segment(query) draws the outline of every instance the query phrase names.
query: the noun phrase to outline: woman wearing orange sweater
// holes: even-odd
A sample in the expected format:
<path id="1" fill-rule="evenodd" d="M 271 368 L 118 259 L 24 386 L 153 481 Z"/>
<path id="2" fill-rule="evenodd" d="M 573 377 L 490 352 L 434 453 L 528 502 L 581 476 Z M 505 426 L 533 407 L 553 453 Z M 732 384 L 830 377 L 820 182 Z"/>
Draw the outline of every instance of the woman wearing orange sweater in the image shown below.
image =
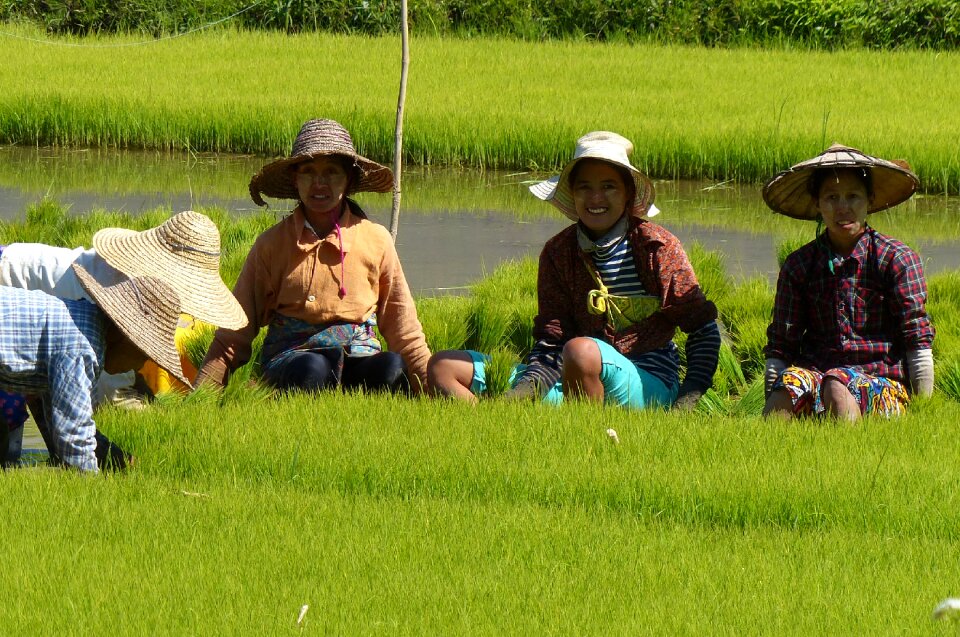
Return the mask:
<path id="1" fill-rule="evenodd" d="M 356 153 L 350 134 L 336 121 L 322 119 L 306 121 L 297 136 L 290 157 L 266 165 L 249 183 L 254 202 L 265 206 L 262 196 L 299 199 L 293 213 L 263 233 L 253 244 L 233 292 L 248 316 L 248 325 L 240 330 L 219 329 L 200 369 L 196 383 L 226 384 L 230 371 L 250 360 L 252 342 L 263 326 L 268 328 L 260 359 L 264 380 L 279 389 L 313 391 L 336 385 L 396 391 L 409 387 L 416 393 L 423 387 L 430 353 L 392 240 L 386 228 L 371 221 L 349 194 L 362 191 L 385 192 L 392 188 L 392 171 Z M 387 341 L 390 351 L 382 351 L 375 326 Z"/>

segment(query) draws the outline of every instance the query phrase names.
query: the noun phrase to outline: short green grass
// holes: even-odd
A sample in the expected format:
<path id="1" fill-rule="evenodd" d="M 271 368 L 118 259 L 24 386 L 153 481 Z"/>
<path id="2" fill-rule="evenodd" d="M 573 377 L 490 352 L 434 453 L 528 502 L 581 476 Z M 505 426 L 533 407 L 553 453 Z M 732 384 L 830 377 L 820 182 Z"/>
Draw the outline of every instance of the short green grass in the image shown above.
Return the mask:
<path id="1" fill-rule="evenodd" d="M 960 281 L 956 272 L 930 278 L 931 310 L 937 328 L 938 394 L 916 401 L 906 416 L 892 420 L 868 418 L 853 427 L 831 421 L 790 423 L 758 417 L 763 395 L 758 376 L 773 289 L 765 281 L 731 282 L 721 258 L 694 245 L 687 248 L 709 297 L 716 299 L 728 334 L 715 387 L 693 414 L 605 408 L 574 402 L 556 408 L 487 398 L 476 407 L 448 401 L 336 393 L 280 395 L 246 386 L 251 368 L 236 376 L 224 393 L 164 394 L 143 413 L 100 410 L 97 425 L 138 459 L 127 474 L 90 477 L 39 467 L 0 474 L 0 523 L 6 532 L 4 577 L 0 577 L 0 624 L 11 633 L 208 634 L 957 634 L 953 624 L 934 624 L 929 616 L 940 599 L 960 593 L 960 565 L 955 558 L 960 536 L 960 449 L 954 441 L 960 401 Z M 535 261 L 502 265 L 465 296 L 417 300 L 431 346 L 491 348 L 504 371 L 530 347 L 529 322 L 535 309 Z M 148 227 L 163 217 L 133 218 L 112 212 L 76 219 L 49 202 L 29 210 L 26 222 L 0 225 L 0 241 L 25 240 L 85 244 L 100 225 Z M 270 215 L 240 219 L 215 215 L 224 238 L 227 281 Z M 192 358 L 202 356 L 210 331 L 189 345 Z M 303 624 L 295 623 L 303 604 L 309 606 Z"/>
<path id="2" fill-rule="evenodd" d="M 896 421 L 869 419 L 854 428 L 827 422 L 791 424 L 754 418 L 623 411 L 572 404 L 557 408 L 488 401 L 475 408 L 461 404 L 330 393 L 319 396 L 237 397 L 221 404 L 212 394 L 163 401 L 140 415 L 104 410 L 97 419 L 104 431 L 138 455 L 138 466 L 125 475 L 91 478 L 45 469 L 10 471 L 1 476 L 0 517 L 7 536 L 0 620 L 7 631 L 80 634 L 478 634 L 955 634 L 951 625 L 931 622 L 932 608 L 960 587 L 960 566 L 956 559 L 960 513 L 956 476 L 960 463 L 953 427 L 960 405 L 942 400 L 926 402 Z M 295 621 L 303 604 L 310 606 L 300 630 Z M 606 428 L 617 429 L 620 445 L 610 442 Z"/>

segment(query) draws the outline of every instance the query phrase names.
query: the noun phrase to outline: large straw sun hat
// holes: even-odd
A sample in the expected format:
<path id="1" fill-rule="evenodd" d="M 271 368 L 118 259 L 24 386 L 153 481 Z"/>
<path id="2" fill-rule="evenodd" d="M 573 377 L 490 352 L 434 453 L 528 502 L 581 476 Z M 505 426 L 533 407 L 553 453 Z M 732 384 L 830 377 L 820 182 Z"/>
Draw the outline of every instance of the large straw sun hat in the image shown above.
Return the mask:
<path id="1" fill-rule="evenodd" d="M 578 138 L 573 159 L 565 165 L 560 175 L 552 177 L 529 187 L 530 192 L 540 199 L 550 202 L 572 221 L 579 221 L 569 181 L 569 174 L 577 162 L 586 159 L 600 159 L 627 169 L 633 177 L 636 195 L 629 212 L 635 216 L 653 217 L 659 212 L 653 204 L 655 193 L 653 185 L 649 178 L 632 165 L 628 159 L 633 150 L 633 144 L 621 135 L 605 131 L 595 131 Z"/>
<path id="2" fill-rule="evenodd" d="M 174 290 L 159 279 L 152 277 L 134 277 L 109 286 L 102 286 L 81 266 L 73 263 L 72 267 L 81 284 L 101 310 L 111 319 L 125 336 L 149 358 L 189 387 L 191 383 L 184 377 L 179 356 L 176 349 L 174 338 L 180 310 L 179 300 Z"/>
<path id="3" fill-rule="evenodd" d="M 798 219 L 813 220 L 819 218 L 815 199 L 808 189 L 808 181 L 817 170 L 824 168 L 844 169 L 849 168 L 860 168 L 870 172 L 874 197 L 868 209 L 868 213 L 880 211 L 896 205 L 910 198 L 919 186 L 919 180 L 904 161 L 892 161 L 870 156 L 854 148 L 835 143 L 816 157 L 803 161 L 776 175 L 763 187 L 763 200 L 775 212 Z"/>
<path id="4" fill-rule="evenodd" d="M 221 279 L 219 269 L 221 251 L 219 230 L 214 222 L 204 215 L 191 211 L 184 211 L 174 216 L 159 226 L 142 232 L 119 228 L 104 228 L 93 236 L 93 245 L 98 255 L 119 271 L 129 276 L 153 276 L 162 280 L 176 291 L 184 312 L 211 324 L 229 329 L 239 329 L 247 324 L 247 317 L 236 299 Z"/>
<path id="5" fill-rule="evenodd" d="M 389 192 L 393 185 L 393 173 L 389 168 L 358 154 L 348 131 L 338 122 L 328 119 L 312 119 L 303 124 L 295 140 L 289 157 L 275 161 L 263 167 L 251 180 L 249 188 L 252 199 L 258 205 L 266 205 L 262 195 L 283 199 L 295 199 L 299 197 L 292 170 L 297 164 L 322 156 L 341 155 L 351 159 L 360 170 L 359 183 L 351 183 L 348 193 L 365 192 Z"/>

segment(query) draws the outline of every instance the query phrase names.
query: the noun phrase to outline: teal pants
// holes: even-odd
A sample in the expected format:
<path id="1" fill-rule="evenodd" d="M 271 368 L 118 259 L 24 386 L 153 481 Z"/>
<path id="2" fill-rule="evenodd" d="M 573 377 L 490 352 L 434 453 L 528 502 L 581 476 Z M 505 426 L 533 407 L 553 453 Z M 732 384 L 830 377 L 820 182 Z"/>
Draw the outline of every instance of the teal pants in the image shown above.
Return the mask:
<path id="1" fill-rule="evenodd" d="M 594 338 L 600 350 L 602 367 L 600 377 L 604 389 L 605 403 L 625 406 L 639 409 L 656 406 L 669 407 L 675 401 L 678 391 L 678 383 L 668 387 L 659 379 L 648 372 L 638 368 L 635 364 L 609 344 Z M 486 392 L 486 364 L 489 360 L 489 356 L 472 350 L 466 350 L 473 360 L 473 375 L 471 390 L 476 396 Z M 543 402 L 551 404 L 560 404 L 563 400 L 562 384 L 558 382 L 544 395 Z M 519 363 L 513 370 L 510 380 L 511 387 L 515 386 L 527 366 Z"/>

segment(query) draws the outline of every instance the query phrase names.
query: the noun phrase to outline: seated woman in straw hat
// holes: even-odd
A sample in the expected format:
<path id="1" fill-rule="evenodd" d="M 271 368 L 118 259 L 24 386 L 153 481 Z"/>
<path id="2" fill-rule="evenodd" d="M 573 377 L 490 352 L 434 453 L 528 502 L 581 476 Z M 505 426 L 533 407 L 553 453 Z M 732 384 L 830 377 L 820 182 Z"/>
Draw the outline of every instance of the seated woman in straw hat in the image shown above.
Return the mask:
<path id="1" fill-rule="evenodd" d="M 246 325 L 246 315 L 219 276 L 220 237 L 218 227 L 207 216 L 191 211 L 185 211 L 175 215 L 159 226 L 140 232 L 119 228 L 104 228 L 93 236 L 94 249 L 76 248 L 72 249 L 36 243 L 12 243 L 0 247 L 0 286 L 41 291 L 61 299 L 93 301 L 71 266 L 79 265 L 102 285 L 112 285 L 133 276 L 155 276 L 170 286 L 181 300 L 183 312 L 215 325 L 236 328 Z M 0 428 L 5 426 L 10 432 L 10 456 L 19 456 L 24 424 L 27 418 L 27 399 L 20 395 L 0 391 Z M 33 409 L 38 426 L 44 429 L 43 414 Z M 98 388 L 105 377 L 123 379 L 104 372 L 98 376 Z M 132 385 L 134 375 L 130 371 L 126 386 Z M 124 386 L 124 382 L 113 381 L 111 387 Z M 103 399 L 101 392 L 95 390 L 95 400 Z"/>
<path id="2" fill-rule="evenodd" d="M 71 269 L 79 284 L 92 301 L 61 299 L 39 291 L 0 286 L 0 309 L 6 328 L 0 342 L 0 389 L 30 395 L 39 405 L 38 414 L 46 425 L 44 435 L 53 461 L 86 472 L 96 472 L 104 465 L 102 437 L 98 440 L 93 416 L 92 391 L 98 377 L 104 371 L 115 373 L 139 367 L 148 356 L 189 386 L 189 381 L 182 376 L 173 338 L 180 307 L 176 292 L 154 277 L 133 277 L 111 285 L 101 285 L 82 266 L 74 264 Z M 127 455 L 106 440 L 111 459 L 122 467 L 127 463 Z M 8 446 L 7 428 L 0 428 L 0 449 Z M 19 459 L 0 457 L 3 465 Z"/>
<path id="3" fill-rule="evenodd" d="M 262 327 L 268 327 L 260 359 L 263 379 L 279 389 L 311 391 L 337 385 L 396 391 L 409 387 L 418 392 L 422 387 L 430 354 L 392 239 L 385 228 L 368 220 L 362 208 L 347 195 L 359 192 L 386 192 L 392 188 L 392 171 L 358 154 L 347 130 L 334 120 L 321 119 L 306 121 L 296 138 L 290 157 L 266 165 L 251 179 L 250 192 L 256 204 L 265 205 L 262 195 L 298 200 L 293 213 L 257 237 L 233 291 L 250 322 L 241 330 L 219 329 L 198 374 L 197 383 L 225 384 L 231 371 L 250 360 L 252 343 Z M 375 328 L 384 336 L 391 351 L 382 351 Z"/>
<path id="4" fill-rule="evenodd" d="M 763 188 L 764 201 L 775 212 L 799 219 L 817 220 L 826 230 L 812 241 L 788 256 L 781 268 L 765 353 L 767 398 L 764 413 L 791 416 L 829 414 L 852 420 L 869 413 L 889 415 L 902 413 L 912 393 L 931 395 L 933 387 L 932 327 L 926 311 L 926 284 L 920 259 L 912 249 L 868 226 L 867 215 L 905 202 L 918 187 L 918 179 L 903 162 L 886 161 L 841 145 L 833 145 L 821 154 L 773 177 Z"/>
<path id="5" fill-rule="evenodd" d="M 564 395 L 640 408 L 653 405 L 692 408 L 711 383 L 717 364 L 720 341 L 716 306 L 703 295 L 684 250 L 672 234 L 647 219 L 655 214 L 653 184 L 628 161 L 633 144 L 616 133 L 592 132 L 578 140 L 574 157 L 558 176 L 530 187 L 534 195 L 553 204 L 575 223 L 549 240 L 540 255 L 538 279 L 538 311 L 533 329 L 536 342 L 525 364 L 515 372 L 509 396 L 541 397 L 548 402 L 559 402 Z M 473 400 L 486 389 L 485 356 L 471 351 L 445 351 L 434 356 L 429 367 L 429 383 L 434 394 Z M 673 339 L 677 327 L 689 334 L 686 345 L 687 371 L 682 385 L 679 378 L 680 360 Z"/>

